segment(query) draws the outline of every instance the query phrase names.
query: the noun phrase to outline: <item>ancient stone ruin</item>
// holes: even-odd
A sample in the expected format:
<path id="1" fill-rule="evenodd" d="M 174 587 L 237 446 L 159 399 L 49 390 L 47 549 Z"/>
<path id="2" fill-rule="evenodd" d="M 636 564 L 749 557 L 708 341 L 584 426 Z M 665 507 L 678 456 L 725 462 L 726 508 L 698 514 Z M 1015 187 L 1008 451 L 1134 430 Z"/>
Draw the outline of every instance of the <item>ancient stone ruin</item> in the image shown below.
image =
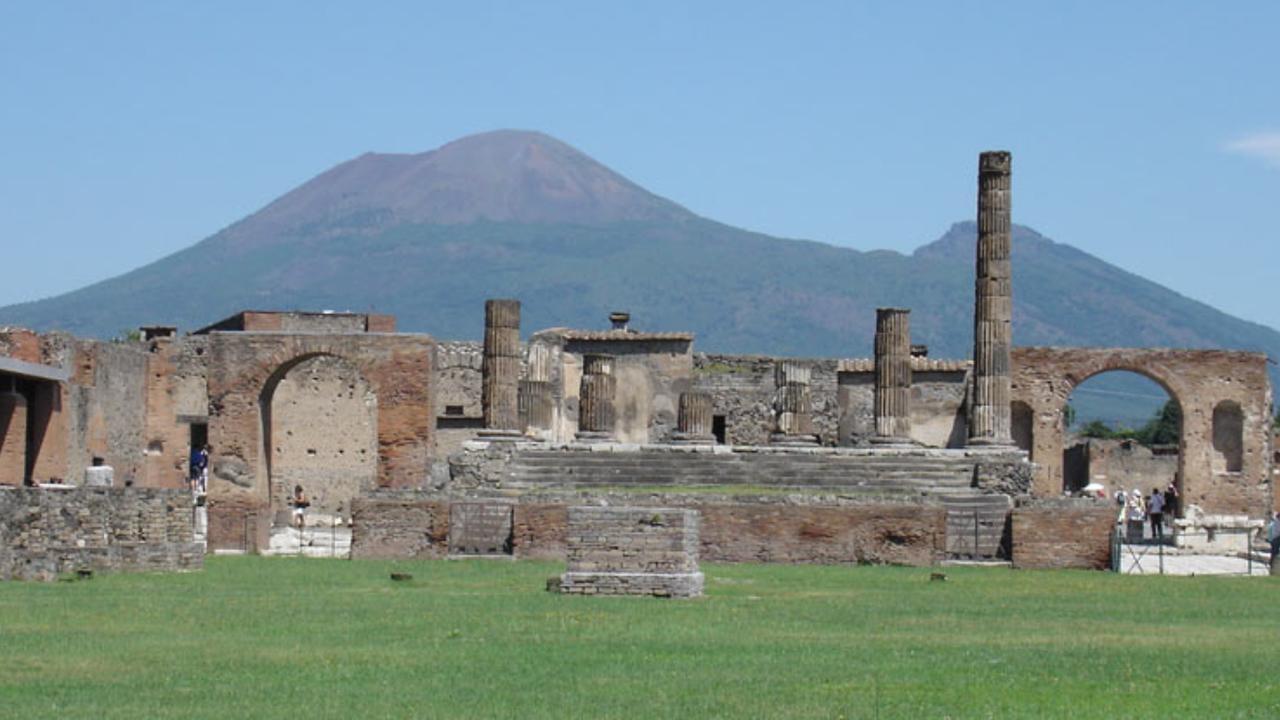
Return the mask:
<path id="1" fill-rule="evenodd" d="M 475 311 L 484 342 L 448 341 L 396 330 L 394 317 L 359 313 L 246 311 L 183 335 L 170 328 L 146 328 L 137 341 L 105 342 L 15 328 L 0 329 L 0 509 L 0 560 L 16 578 L 20 567 L 193 567 L 183 534 L 114 532 L 108 546 L 89 545 L 97 521 L 56 528 L 57 541 L 35 543 L 30 527 L 50 504 L 146 505 L 169 527 L 180 517 L 192 527 L 191 541 L 209 552 L 289 553 L 363 557 L 441 557 L 460 554 L 563 558 L 587 550 L 572 529 L 575 517 L 611 522 L 604 510 L 570 511 L 582 505 L 664 508 L 662 517 L 697 517 L 694 553 L 709 561 L 930 564 L 950 560 L 1010 562 L 1018 566 L 1104 566 L 1115 508 L 1108 500 L 1062 499 L 1080 485 L 1064 442 L 1063 409 L 1074 386 L 1103 371 L 1128 370 L 1153 378 L 1178 402 L 1183 420 L 1176 452 L 1140 466 L 1171 472 L 1182 501 L 1173 531 L 1193 544 L 1255 522 L 1277 508 L 1273 488 L 1272 393 L 1264 354 L 1223 350 L 1021 347 L 1012 345 L 1011 158 L 1005 151 L 979 157 L 973 358 L 931 358 L 911 332 L 908 308 L 878 309 L 873 358 L 798 358 L 697 353 L 692 333 L 647 330 L 626 312 L 611 313 L 606 329 L 549 328 L 521 337 L 520 302 L 494 299 Z M 291 494 L 300 485 L 310 500 L 303 527 L 292 522 Z M 207 475 L 191 479 L 192 451 L 210 445 Z M 92 552 L 65 552 L 83 539 Z M 669 523 L 643 532 L 674 531 Z"/>
<path id="2" fill-rule="evenodd" d="M 702 595 L 704 577 L 698 568 L 699 534 L 699 517 L 696 511 L 686 509 L 641 507 L 571 507 L 568 511 L 566 550 L 567 571 L 559 578 L 558 591 L 569 594 L 636 595 L 688 598 Z"/>

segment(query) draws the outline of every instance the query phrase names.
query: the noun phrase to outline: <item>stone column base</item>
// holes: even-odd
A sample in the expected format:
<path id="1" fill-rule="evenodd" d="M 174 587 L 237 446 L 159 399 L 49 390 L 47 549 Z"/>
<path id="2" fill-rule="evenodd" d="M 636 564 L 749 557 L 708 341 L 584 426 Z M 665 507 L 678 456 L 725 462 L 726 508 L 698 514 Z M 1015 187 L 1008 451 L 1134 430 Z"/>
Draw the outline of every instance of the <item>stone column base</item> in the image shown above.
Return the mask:
<path id="1" fill-rule="evenodd" d="M 611 433 L 600 431 L 578 431 L 575 435 L 575 440 L 580 443 L 604 443 L 615 442 Z"/>
<path id="2" fill-rule="evenodd" d="M 670 443 L 680 445 L 714 445 L 717 441 L 715 435 L 702 435 L 678 432 L 674 432 L 671 437 Z"/>
<path id="3" fill-rule="evenodd" d="M 818 436 L 806 434 L 796 434 L 774 433 L 770 436 L 770 445 L 789 447 L 811 447 L 819 445 L 819 441 Z"/>

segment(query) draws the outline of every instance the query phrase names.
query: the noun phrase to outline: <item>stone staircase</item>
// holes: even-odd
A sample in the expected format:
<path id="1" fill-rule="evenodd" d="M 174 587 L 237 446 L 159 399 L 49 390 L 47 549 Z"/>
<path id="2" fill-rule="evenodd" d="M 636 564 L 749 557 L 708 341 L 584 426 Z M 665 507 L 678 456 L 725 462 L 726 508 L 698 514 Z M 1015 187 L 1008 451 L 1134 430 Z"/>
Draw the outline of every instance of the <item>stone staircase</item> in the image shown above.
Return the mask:
<path id="1" fill-rule="evenodd" d="M 561 489 L 702 488 L 715 493 L 720 486 L 728 493 L 744 487 L 782 492 L 806 492 L 841 496 L 910 497 L 969 494 L 973 478 L 975 460 L 962 454 L 763 452 L 678 452 L 644 449 L 626 452 L 602 452 L 578 450 L 525 449 L 515 452 L 502 485 L 510 488 Z"/>

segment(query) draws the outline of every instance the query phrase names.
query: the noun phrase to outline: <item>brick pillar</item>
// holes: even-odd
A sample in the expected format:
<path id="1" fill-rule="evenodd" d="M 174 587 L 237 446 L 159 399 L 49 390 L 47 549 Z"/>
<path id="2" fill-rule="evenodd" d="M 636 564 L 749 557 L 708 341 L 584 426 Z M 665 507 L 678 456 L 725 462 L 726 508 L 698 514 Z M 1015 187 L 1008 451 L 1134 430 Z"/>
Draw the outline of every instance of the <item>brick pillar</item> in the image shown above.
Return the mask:
<path id="1" fill-rule="evenodd" d="M 1003 151 L 982 152 L 979 163 L 978 227 L 975 300 L 973 396 L 968 445 L 1011 446 L 1011 375 L 1010 368 L 1011 320 L 1011 154 Z"/>
<path id="2" fill-rule="evenodd" d="M 28 403 L 24 396 L 13 390 L 2 390 L 0 394 L 0 485 L 22 486 L 26 478 L 26 456 L 28 413 Z"/>
<path id="3" fill-rule="evenodd" d="M 616 388 L 616 379 L 612 372 L 614 356 L 602 354 L 588 354 L 583 356 L 583 371 L 579 394 L 579 430 L 576 438 L 581 441 L 608 441 L 612 439 L 615 421 L 614 403 Z"/>
<path id="4" fill-rule="evenodd" d="M 813 431 L 810 389 L 810 367 L 786 360 L 775 363 L 775 380 L 777 388 L 775 403 L 775 408 L 777 428 L 771 439 L 771 443 L 780 444 L 812 445 L 817 443 L 817 438 Z"/>
<path id="5" fill-rule="evenodd" d="M 485 329 L 482 368 L 482 406 L 486 436 L 518 436 L 521 432 L 518 405 L 518 388 L 521 363 L 519 342 L 520 304 L 518 300 L 487 300 L 485 304 Z"/>
<path id="6" fill-rule="evenodd" d="M 673 442 L 688 444 L 715 444 L 715 438 L 713 434 L 713 405 L 711 395 L 707 393 L 695 392 L 684 392 L 679 395 L 677 430 L 673 437 Z"/>
<path id="7" fill-rule="evenodd" d="M 874 402 L 875 435 L 871 441 L 876 444 L 910 444 L 910 392 L 912 380 L 909 310 L 896 308 L 878 308 L 877 312 L 874 348 L 875 373 Z"/>

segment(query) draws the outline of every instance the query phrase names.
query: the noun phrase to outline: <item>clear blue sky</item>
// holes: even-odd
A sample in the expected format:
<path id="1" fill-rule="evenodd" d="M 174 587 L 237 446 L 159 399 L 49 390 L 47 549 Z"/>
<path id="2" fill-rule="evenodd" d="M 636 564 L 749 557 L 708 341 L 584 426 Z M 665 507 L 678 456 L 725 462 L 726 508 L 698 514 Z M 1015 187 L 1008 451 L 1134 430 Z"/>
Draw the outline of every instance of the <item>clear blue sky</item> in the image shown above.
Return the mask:
<path id="1" fill-rule="evenodd" d="M 56 294 L 136 267 L 201 240 L 314 175 L 364 151 L 419 152 L 471 133 L 499 128 L 537 129 L 557 136 L 644 186 L 709 217 L 749 229 L 867 249 L 913 250 L 974 213 L 976 155 L 985 148 L 1015 152 L 1014 220 L 1241 317 L 1280 327 L 1274 280 L 1280 264 L 1280 3 L 1099 2 L 1095 3 L 558 3 L 262 3 L 65 3 L 4 1 L 0 8 L 0 243 L 3 253 L 0 305 Z"/>

